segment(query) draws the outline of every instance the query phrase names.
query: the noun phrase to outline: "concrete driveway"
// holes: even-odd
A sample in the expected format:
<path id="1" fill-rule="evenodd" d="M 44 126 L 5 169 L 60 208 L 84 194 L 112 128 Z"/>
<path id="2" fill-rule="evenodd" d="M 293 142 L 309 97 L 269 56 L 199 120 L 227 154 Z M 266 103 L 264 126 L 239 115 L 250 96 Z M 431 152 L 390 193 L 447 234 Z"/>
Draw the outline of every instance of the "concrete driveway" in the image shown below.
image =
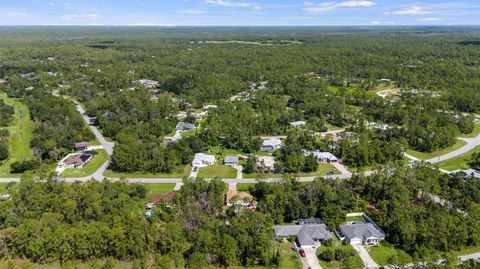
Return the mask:
<path id="1" fill-rule="evenodd" d="M 352 246 L 357 252 L 364 263 L 366 268 L 368 269 L 379 268 L 379 265 L 375 263 L 375 262 L 371 257 L 366 249 L 360 244 L 352 244 Z"/>
<path id="2" fill-rule="evenodd" d="M 306 257 L 300 257 L 303 265 L 303 268 L 306 269 L 310 268 L 313 269 L 322 269 L 322 268 L 319 263 L 318 257 L 316 255 L 316 249 L 310 248 L 304 248 L 305 254 L 306 252 Z"/>

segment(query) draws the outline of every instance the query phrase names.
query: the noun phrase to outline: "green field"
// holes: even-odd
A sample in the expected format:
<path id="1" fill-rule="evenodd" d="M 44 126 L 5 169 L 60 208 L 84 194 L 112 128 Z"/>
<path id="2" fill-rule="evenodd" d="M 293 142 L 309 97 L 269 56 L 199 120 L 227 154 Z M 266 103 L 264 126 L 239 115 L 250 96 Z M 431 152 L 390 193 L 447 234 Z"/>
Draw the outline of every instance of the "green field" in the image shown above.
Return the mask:
<path id="1" fill-rule="evenodd" d="M 429 153 L 416 151 L 414 150 L 407 150 L 407 154 L 422 160 L 425 160 L 437 157 L 458 149 L 466 145 L 466 142 L 461 140 L 457 140 L 457 141 L 453 146 L 440 150 Z"/>
<path id="2" fill-rule="evenodd" d="M 143 173 L 139 172 L 135 173 L 121 173 L 115 172 L 111 170 L 106 170 L 104 174 L 105 177 L 116 178 L 181 178 L 188 177 L 192 168 L 190 164 L 186 166 L 182 166 L 178 167 L 171 173 Z"/>
<path id="3" fill-rule="evenodd" d="M 453 170 L 462 169 L 468 169 L 469 167 L 467 163 L 470 161 L 472 154 L 476 152 L 480 152 L 480 146 L 477 147 L 467 152 L 454 158 L 453 158 L 443 161 L 438 164 L 439 168 L 451 171 Z"/>
<path id="4" fill-rule="evenodd" d="M 176 184 L 174 183 L 151 183 L 147 184 L 143 184 L 141 185 L 145 186 L 149 193 L 149 194 L 156 193 L 167 193 L 173 191 L 174 188 Z"/>
<path id="5" fill-rule="evenodd" d="M 84 177 L 89 176 L 91 175 L 101 167 L 108 159 L 108 155 L 105 150 L 98 150 L 96 154 L 90 162 L 82 168 L 69 168 L 65 169 L 61 176 L 66 177 Z"/>
<path id="6" fill-rule="evenodd" d="M 284 174 L 286 175 L 290 175 L 296 177 L 308 177 L 321 176 L 325 176 L 329 173 L 327 172 L 333 171 L 333 174 L 340 174 L 340 170 L 339 172 L 332 164 L 326 163 L 319 163 L 319 165 L 316 172 L 300 173 L 288 174 Z M 282 178 L 284 175 L 280 174 L 270 173 L 244 173 L 242 178 L 252 178 L 256 179 L 257 178 Z"/>
<path id="7" fill-rule="evenodd" d="M 472 132 L 468 134 L 462 135 L 459 137 L 468 138 L 473 138 L 479 135 L 480 135 L 480 124 L 476 124 L 473 131 Z"/>
<path id="8" fill-rule="evenodd" d="M 237 170 L 229 166 L 226 166 L 222 164 L 215 164 L 210 166 L 199 168 L 199 172 L 197 176 L 197 177 L 206 178 L 212 178 L 216 177 L 225 178 L 236 178 L 237 176 Z"/>
<path id="9" fill-rule="evenodd" d="M 8 98 L 5 93 L 0 93 L 0 99 L 4 100 L 6 104 L 14 107 L 15 112 L 12 124 L 8 127 L 10 134 L 9 144 L 10 148 L 10 156 L 8 160 L 4 165 L 0 166 L 0 177 L 12 177 L 19 176 L 10 174 L 10 167 L 11 163 L 32 158 L 32 151 L 30 148 L 30 142 L 32 138 L 33 127 L 33 123 L 30 118 L 29 110 L 27 106 L 21 103 L 16 99 Z"/>
<path id="10" fill-rule="evenodd" d="M 381 265 L 398 264 L 396 263 L 404 264 L 412 262 L 412 258 L 405 252 L 403 250 L 397 249 L 391 246 L 383 244 L 379 244 L 381 245 L 369 247 L 368 251 L 372 258 L 377 264 Z"/>

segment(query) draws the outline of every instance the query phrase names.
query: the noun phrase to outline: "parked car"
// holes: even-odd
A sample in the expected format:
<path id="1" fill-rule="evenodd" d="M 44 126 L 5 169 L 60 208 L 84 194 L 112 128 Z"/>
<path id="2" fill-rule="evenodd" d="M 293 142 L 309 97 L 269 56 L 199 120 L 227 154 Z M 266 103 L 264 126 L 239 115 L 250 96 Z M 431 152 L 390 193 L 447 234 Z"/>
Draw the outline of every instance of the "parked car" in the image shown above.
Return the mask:
<path id="1" fill-rule="evenodd" d="M 193 168 L 193 172 L 197 172 L 198 171 L 198 167 L 196 166 L 194 167 Z"/>
<path id="2" fill-rule="evenodd" d="M 306 253 L 305 253 L 304 249 L 300 249 L 299 252 L 300 256 L 302 257 L 306 257 Z"/>

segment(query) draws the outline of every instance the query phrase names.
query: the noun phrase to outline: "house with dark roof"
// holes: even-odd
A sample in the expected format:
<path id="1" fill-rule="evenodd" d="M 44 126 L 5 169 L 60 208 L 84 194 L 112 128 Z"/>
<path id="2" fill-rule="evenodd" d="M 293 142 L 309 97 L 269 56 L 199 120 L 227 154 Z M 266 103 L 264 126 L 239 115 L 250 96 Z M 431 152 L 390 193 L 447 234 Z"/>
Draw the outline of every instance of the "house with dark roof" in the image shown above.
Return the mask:
<path id="1" fill-rule="evenodd" d="M 321 246 L 321 242 L 332 239 L 331 233 L 327 226 L 319 219 L 312 219 L 313 221 L 305 221 L 301 222 L 297 225 L 278 225 L 274 226 L 275 237 L 280 238 L 288 238 L 295 235 L 297 243 L 300 247 L 305 248 L 309 248 Z"/>
<path id="2" fill-rule="evenodd" d="M 80 143 L 75 143 L 74 146 L 76 151 L 82 151 L 87 149 L 89 145 L 88 144 L 87 142 L 78 142 Z"/>
<path id="3" fill-rule="evenodd" d="M 355 244 L 376 245 L 381 241 L 385 240 L 385 236 L 384 232 L 380 230 L 377 226 L 372 223 L 369 223 L 361 221 L 355 221 L 344 225 L 340 225 L 339 230 L 339 235 L 342 240 L 349 240 L 350 244 L 354 245 Z"/>

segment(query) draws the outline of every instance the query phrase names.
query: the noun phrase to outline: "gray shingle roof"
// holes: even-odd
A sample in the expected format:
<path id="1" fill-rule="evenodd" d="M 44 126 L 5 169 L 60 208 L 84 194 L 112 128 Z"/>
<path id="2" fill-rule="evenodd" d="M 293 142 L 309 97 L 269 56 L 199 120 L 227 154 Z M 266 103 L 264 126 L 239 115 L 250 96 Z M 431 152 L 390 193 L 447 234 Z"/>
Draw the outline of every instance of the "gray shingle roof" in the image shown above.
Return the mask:
<path id="1" fill-rule="evenodd" d="M 229 156 L 225 157 L 224 163 L 236 163 L 234 164 L 238 163 L 239 159 L 237 156 Z"/>
<path id="2" fill-rule="evenodd" d="M 380 238 L 384 238 L 385 234 L 380 230 L 379 230 L 371 223 L 370 223 L 357 222 L 352 224 L 340 225 L 340 230 L 341 232 L 347 239 L 352 240 L 357 238 L 363 240 L 373 236 L 373 237 Z"/>
<path id="3" fill-rule="evenodd" d="M 297 241 L 302 245 L 313 245 L 316 240 L 324 241 L 332 238 L 330 232 L 325 224 L 314 224 L 312 225 L 280 225 L 274 226 L 275 235 L 279 237 L 297 236 Z"/>

